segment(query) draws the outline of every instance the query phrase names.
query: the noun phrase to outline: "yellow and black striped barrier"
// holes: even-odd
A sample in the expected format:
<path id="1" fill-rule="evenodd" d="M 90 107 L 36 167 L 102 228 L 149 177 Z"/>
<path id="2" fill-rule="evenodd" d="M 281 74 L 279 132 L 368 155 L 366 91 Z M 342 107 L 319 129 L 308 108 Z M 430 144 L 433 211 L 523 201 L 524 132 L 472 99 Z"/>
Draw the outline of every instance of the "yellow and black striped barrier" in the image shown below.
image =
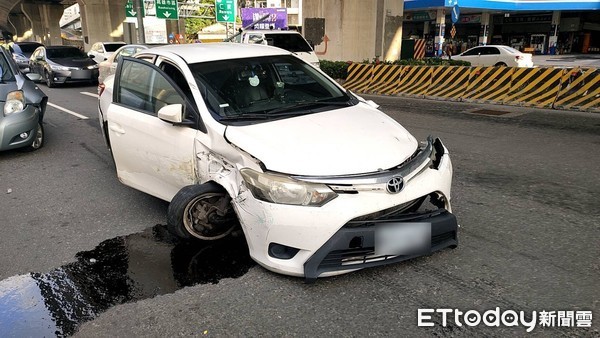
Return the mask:
<path id="1" fill-rule="evenodd" d="M 425 56 L 425 39 L 417 39 L 416 41 L 415 39 L 414 50 L 414 59 L 423 59 Z"/>
<path id="2" fill-rule="evenodd" d="M 400 76 L 402 70 L 402 66 L 394 65 L 381 64 L 374 67 L 371 85 L 369 87 L 366 91 L 371 93 L 382 94 L 388 95 L 394 92 L 398 84 Z"/>
<path id="3" fill-rule="evenodd" d="M 358 93 L 362 92 L 371 85 L 371 83 L 373 72 L 373 65 L 367 64 L 352 63 L 348 68 L 348 74 L 344 86 L 345 88 Z"/>
<path id="4" fill-rule="evenodd" d="M 471 102 L 479 102 L 502 103 L 504 100 L 511 87 L 511 77 L 514 71 L 512 67 L 472 67 L 469 77 L 469 85 L 462 98 L 464 101 Z"/>
<path id="5" fill-rule="evenodd" d="M 422 97 L 431 83 L 431 75 L 433 71 L 433 68 L 428 66 L 403 66 L 398 84 L 398 85 L 390 94 L 400 94 L 410 96 L 417 96 Z"/>
<path id="6" fill-rule="evenodd" d="M 510 105 L 531 106 L 539 108 L 551 108 L 559 92 L 564 70 L 556 68 L 516 68 L 513 73 L 512 77 L 510 90 L 502 102 Z"/>
<path id="7" fill-rule="evenodd" d="M 430 98 L 454 100 L 459 101 L 468 87 L 469 81 L 469 75 L 471 71 L 471 67 L 461 66 L 438 66 L 433 69 L 431 82 L 425 94 L 425 97 Z"/>
<path id="8" fill-rule="evenodd" d="M 589 111 L 600 111 L 600 70 L 596 68 L 575 68 L 566 71 L 562 78 L 562 84 L 559 92 L 553 107 L 559 109 L 575 109 Z"/>

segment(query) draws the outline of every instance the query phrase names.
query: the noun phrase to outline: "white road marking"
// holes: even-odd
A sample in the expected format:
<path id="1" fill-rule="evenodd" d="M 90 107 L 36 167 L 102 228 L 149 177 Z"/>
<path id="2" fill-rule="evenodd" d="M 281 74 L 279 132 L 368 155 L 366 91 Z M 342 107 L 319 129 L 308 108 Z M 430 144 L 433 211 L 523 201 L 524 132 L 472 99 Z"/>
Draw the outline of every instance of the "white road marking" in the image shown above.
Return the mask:
<path id="1" fill-rule="evenodd" d="M 89 118 L 83 115 L 77 113 L 70 110 L 54 104 L 53 104 L 49 102 L 47 104 L 50 106 L 60 110 L 77 117 L 83 120 L 85 120 L 89 119 Z"/>
<path id="2" fill-rule="evenodd" d="M 90 96 L 96 98 L 98 98 L 98 94 L 87 92 L 81 92 L 79 93 L 85 95 Z"/>

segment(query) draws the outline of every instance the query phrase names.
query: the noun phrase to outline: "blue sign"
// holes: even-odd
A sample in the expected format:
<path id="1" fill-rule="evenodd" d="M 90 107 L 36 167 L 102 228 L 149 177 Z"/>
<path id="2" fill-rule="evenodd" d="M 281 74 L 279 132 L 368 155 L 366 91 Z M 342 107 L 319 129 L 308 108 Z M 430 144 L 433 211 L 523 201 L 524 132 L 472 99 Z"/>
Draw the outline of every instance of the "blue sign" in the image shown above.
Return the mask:
<path id="1" fill-rule="evenodd" d="M 453 6 L 451 13 L 451 17 L 452 23 L 457 23 L 459 19 L 460 14 L 460 10 L 458 4 Z"/>

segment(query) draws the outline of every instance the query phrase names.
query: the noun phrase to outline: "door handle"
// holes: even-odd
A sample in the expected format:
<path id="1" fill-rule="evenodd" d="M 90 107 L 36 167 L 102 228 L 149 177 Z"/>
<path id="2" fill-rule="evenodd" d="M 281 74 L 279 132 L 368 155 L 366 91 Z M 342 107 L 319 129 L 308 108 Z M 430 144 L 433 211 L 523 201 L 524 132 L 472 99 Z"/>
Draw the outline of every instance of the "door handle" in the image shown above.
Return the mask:
<path id="1" fill-rule="evenodd" d="M 126 131 L 117 125 L 111 124 L 108 128 L 118 134 L 124 134 L 125 132 Z"/>

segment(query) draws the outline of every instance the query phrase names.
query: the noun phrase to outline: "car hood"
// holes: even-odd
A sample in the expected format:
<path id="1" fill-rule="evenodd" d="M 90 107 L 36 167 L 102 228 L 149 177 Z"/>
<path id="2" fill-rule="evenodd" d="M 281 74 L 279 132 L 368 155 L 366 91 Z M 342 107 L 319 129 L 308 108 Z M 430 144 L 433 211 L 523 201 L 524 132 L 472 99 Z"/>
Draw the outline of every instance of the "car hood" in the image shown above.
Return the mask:
<path id="1" fill-rule="evenodd" d="M 382 169 L 388 169 L 400 164 L 414 153 L 418 146 L 418 142 L 405 128 L 383 113 L 360 103 L 355 106 L 246 126 L 228 126 L 224 134 L 228 141 L 260 160 L 268 170 L 295 175 L 321 176 L 330 175 L 348 175 L 375 172 Z"/>
<path id="2" fill-rule="evenodd" d="M 54 58 L 50 60 L 51 62 L 56 64 L 59 65 L 69 67 L 84 67 L 91 66 L 96 64 L 95 61 L 90 58 L 86 57 L 81 57 L 83 58 Z"/>

